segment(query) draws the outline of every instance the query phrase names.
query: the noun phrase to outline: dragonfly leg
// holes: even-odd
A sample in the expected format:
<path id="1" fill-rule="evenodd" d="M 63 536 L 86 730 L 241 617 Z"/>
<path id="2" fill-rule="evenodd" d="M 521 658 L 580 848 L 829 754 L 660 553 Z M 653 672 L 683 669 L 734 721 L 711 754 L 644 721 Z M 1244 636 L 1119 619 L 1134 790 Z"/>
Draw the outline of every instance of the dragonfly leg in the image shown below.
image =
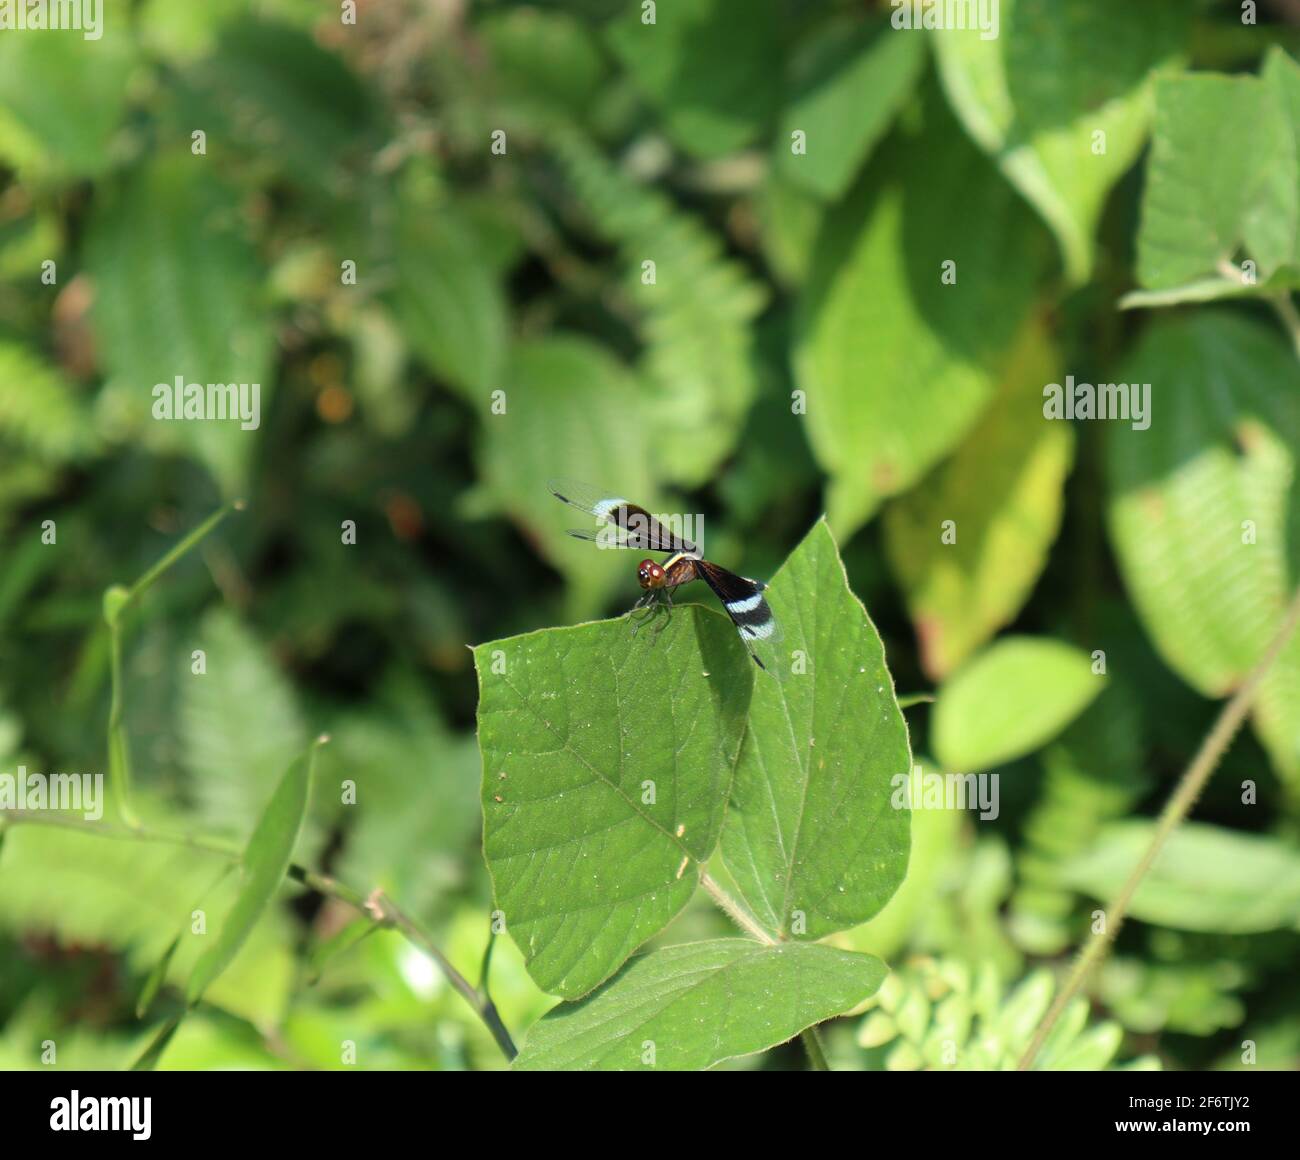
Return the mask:
<path id="1" fill-rule="evenodd" d="M 663 594 L 663 599 L 659 606 L 664 613 L 663 620 L 655 627 L 655 633 L 656 639 L 671 620 L 673 604 L 670 593 L 666 589 Z"/>

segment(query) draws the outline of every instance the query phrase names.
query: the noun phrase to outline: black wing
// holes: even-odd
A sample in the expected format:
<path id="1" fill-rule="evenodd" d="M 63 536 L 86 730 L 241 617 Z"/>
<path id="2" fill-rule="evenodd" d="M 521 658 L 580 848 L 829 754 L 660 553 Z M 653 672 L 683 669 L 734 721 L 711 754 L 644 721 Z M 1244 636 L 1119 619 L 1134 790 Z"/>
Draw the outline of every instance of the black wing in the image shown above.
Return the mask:
<path id="1" fill-rule="evenodd" d="M 739 576 L 707 561 L 702 560 L 697 563 L 697 575 L 706 582 L 718 597 L 733 622 L 756 664 L 779 676 L 783 671 L 779 665 L 768 665 L 759 654 L 766 654 L 771 660 L 775 655 L 771 650 L 782 638 L 780 627 L 763 593 L 766 585 L 761 582 Z"/>
<path id="2" fill-rule="evenodd" d="M 592 516 L 608 528 L 594 530 L 570 529 L 569 535 L 605 545 L 651 551 L 698 553 L 696 545 L 672 532 L 641 507 L 611 492 L 602 492 L 580 483 L 563 479 L 548 480 L 548 487 L 556 498 Z"/>

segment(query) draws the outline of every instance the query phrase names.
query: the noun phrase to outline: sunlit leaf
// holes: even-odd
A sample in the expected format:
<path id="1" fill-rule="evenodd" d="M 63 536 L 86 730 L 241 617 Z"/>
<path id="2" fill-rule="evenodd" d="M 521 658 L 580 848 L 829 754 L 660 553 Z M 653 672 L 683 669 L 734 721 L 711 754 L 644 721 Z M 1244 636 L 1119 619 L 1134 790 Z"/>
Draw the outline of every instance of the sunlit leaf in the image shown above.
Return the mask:
<path id="1" fill-rule="evenodd" d="M 197 1004 L 207 989 L 222 973 L 234 958 L 270 904 L 285 877 L 307 808 L 318 743 L 292 763 L 283 776 L 249 840 L 243 856 L 240 892 L 233 907 L 225 917 L 214 944 L 200 957 L 189 980 L 186 995 L 190 1006 Z"/>
<path id="2" fill-rule="evenodd" d="M 772 580 L 767 595 L 785 636 L 772 663 L 790 670 L 783 681 L 759 673 L 723 836 L 724 861 L 754 913 L 772 931 L 814 938 L 864 922 L 883 907 L 905 876 L 909 847 L 909 810 L 894 805 L 895 779 L 911 774 L 908 737 L 877 631 L 848 585 L 833 537 L 824 521 L 818 523 Z"/>
<path id="3" fill-rule="evenodd" d="M 1007 352 L 1029 309 L 1044 239 L 1029 209 L 994 168 L 967 140 L 932 89 L 924 101 L 925 129 L 919 134 L 899 134 L 868 171 L 866 186 L 855 190 L 825 222 L 797 313 L 794 358 L 797 385 L 806 395 L 806 424 L 815 456 L 831 477 L 827 514 L 838 535 L 847 536 L 869 519 L 883 499 L 908 489 L 967 433 L 994 392 Z M 962 212 L 952 212 L 952 190 L 961 190 Z"/>
<path id="4" fill-rule="evenodd" d="M 925 62 L 925 37 L 893 34 L 886 20 L 874 22 L 835 21 L 817 31 L 790 64 L 792 94 L 783 111 L 773 147 L 778 176 L 829 201 L 839 198 L 914 90 Z M 797 152 L 792 148 L 795 132 L 804 134 L 804 149 Z"/>
<path id="5" fill-rule="evenodd" d="M 1141 882 L 1130 904 L 1130 913 L 1142 921 L 1179 929 L 1225 933 L 1244 933 L 1296 928 L 1300 921 L 1300 855 L 1293 845 L 1277 838 L 1235 832 L 1206 824 L 1184 822 L 1170 837 Z M 1103 901 L 1114 897 L 1149 845 L 1154 831 L 1153 822 L 1134 820 L 1113 823 L 1105 828 L 1093 848 L 1082 854 L 1066 868 L 1067 878 L 1078 888 Z"/>
<path id="6" fill-rule="evenodd" d="M 1065 478 L 1071 464 L 1074 439 L 1070 423 L 1046 419 L 1042 409 L 1042 388 L 1060 373 L 1059 355 L 1038 325 L 1027 330 L 1006 368 L 999 394 L 957 451 L 918 487 L 886 508 L 884 524 L 888 557 L 903 589 L 920 644 L 922 663 L 930 677 L 942 678 L 1017 614 L 1042 570 L 1063 516 Z"/>
<path id="7" fill-rule="evenodd" d="M 610 983 L 578 1003 L 561 1005 L 532 1027 L 513 1068 L 520 1070 L 698 1070 L 787 1041 L 807 1027 L 848 1010 L 875 993 L 888 971 L 878 958 L 811 944 L 786 943 L 770 946 L 737 938 L 674 946 L 636 958 Z"/>
<path id="8" fill-rule="evenodd" d="M 982 25 L 939 31 L 935 37 L 940 74 L 950 101 L 971 136 L 996 159 L 1003 171 L 1050 225 L 1060 246 L 1068 276 L 1075 282 L 1087 281 L 1093 265 L 1094 235 L 1108 192 L 1134 162 L 1145 141 L 1152 106 L 1151 83 L 1155 69 L 1173 64 L 1181 49 L 1186 27 L 1179 0 L 1147 0 L 1135 7 L 1126 0 L 1000 0 L 997 34 L 989 36 Z"/>
<path id="9" fill-rule="evenodd" d="M 1106 678 L 1095 673 L 1088 655 L 1059 641 L 1032 637 L 1004 637 L 959 669 L 941 688 L 932 715 L 932 741 L 937 759 L 949 771 L 978 774 L 1035 750 L 1055 736 L 1101 692 Z"/>

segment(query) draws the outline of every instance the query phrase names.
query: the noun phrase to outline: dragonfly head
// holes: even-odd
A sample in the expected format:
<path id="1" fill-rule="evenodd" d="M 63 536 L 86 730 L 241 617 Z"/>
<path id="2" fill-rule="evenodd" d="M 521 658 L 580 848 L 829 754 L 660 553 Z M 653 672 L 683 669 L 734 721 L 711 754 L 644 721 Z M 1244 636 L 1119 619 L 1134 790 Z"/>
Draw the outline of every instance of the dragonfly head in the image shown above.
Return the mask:
<path id="1" fill-rule="evenodd" d="M 650 559 L 643 559 L 640 564 L 638 570 L 638 577 L 641 587 L 645 589 L 657 589 L 663 587 L 666 577 L 665 569 L 658 563 Z"/>

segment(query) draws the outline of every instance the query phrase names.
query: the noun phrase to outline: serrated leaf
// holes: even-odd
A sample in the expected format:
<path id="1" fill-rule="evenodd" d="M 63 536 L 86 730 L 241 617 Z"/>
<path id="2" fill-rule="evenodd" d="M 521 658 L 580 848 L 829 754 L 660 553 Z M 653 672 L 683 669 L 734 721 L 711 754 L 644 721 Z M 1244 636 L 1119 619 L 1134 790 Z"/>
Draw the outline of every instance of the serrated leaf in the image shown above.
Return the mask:
<path id="1" fill-rule="evenodd" d="M 666 480 L 691 488 L 712 480 L 738 440 L 755 391 L 752 322 L 764 304 L 765 291 L 740 264 L 724 255 L 723 240 L 693 216 L 681 212 L 671 200 L 610 163 L 592 144 L 574 132 L 553 133 L 551 140 L 575 193 L 600 236 L 619 245 L 624 271 L 620 280 L 638 311 L 638 327 L 645 347 L 641 362 L 645 417 L 656 445 L 674 447 L 674 455 L 659 457 L 658 469 Z M 646 262 L 653 262 L 653 280 L 647 280 Z"/>
<path id="2" fill-rule="evenodd" d="M 669 947 L 634 959 L 614 980 L 579 1003 L 560 1005 L 532 1027 L 513 1067 L 518 1070 L 699 1070 L 785 1042 L 809 1026 L 847 1011 L 875 993 L 888 972 L 880 959 L 813 944 L 786 943 L 770 946 L 736 938 Z M 653 1044 L 653 1060 L 648 1054 L 647 1044 Z"/>
<path id="3" fill-rule="evenodd" d="M 806 427 L 815 456 L 831 477 L 827 508 L 832 528 L 843 538 L 867 521 L 884 498 L 907 490 L 966 434 L 994 393 L 999 370 L 1031 304 L 1043 236 L 1026 205 L 968 141 L 932 89 L 926 92 L 924 132 L 898 135 L 868 173 L 868 184 L 855 190 L 825 222 L 797 314 L 793 361 L 797 384 L 806 394 Z M 961 190 L 961 213 L 953 213 L 952 190 Z M 997 297 L 986 292 L 993 281 L 1001 288 Z M 945 273 L 955 274 L 956 284 L 944 284 Z"/>
<path id="4" fill-rule="evenodd" d="M 940 75 L 949 99 L 970 135 L 993 157 L 1010 180 L 1036 208 L 1056 235 L 1069 279 L 1076 284 L 1089 280 L 1094 260 L 1093 238 L 1108 192 L 1133 163 L 1144 144 L 1151 115 L 1151 83 L 1154 70 L 1173 63 L 1181 51 L 1187 21 L 1179 0 L 1148 0 L 1136 8 L 1126 0 L 1000 0 L 1000 34 L 989 38 L 980 26 L 937 32 L 935 42 Z"/>
<path id="5" fill-rule="evenodd" d="M 87 238 L 87 267 L 94 281 L 95 297 L 91 315 L 109 382 L 98 403 L 106 424 L 122 436 L 129 432 L 164 450 L 188 449 L 206 463 L 228 495 L 242 492 L 257 429 L 243 430 L 240 417 L 214 421 L 155 420 L 153 389 L 158 383 L 172 386 L 179 375 L 185 384 L 259 384 L 260 422 L 268 413 L 273 384 L 271 380 L 272 322 L 258 303 L 264 276 L 252 251 L 234 227 L 239 211 L 235 196 L 217 180 L 204 160 L 187 154 L 160 157 L 137 169 L 120 185 L 99 191 Z"/>
<path id="6" fill-rule="evenodd" d="M 1151 382 L 1151 426 L 1142 432 L 1121 424 L 1110 431 L 1108 523 L 1124 580 L 1144 626 L 1165 662 L 1204 696 L 1225 696 L 1246 676 L 1279 626 L 1284 606 L 1300 572 L 1300 369 L 1280 335 L 1253 319 L 1205 309 L 1153 324 L 1125 367 L 1134 382 Z M 1286 756 L 1300 748 L 1300 707 L 1284 691 L 1295 684 L 1292 646 L 1273 674 L 1256 711 L 1256 721 L 1284 773 L 1298 766 Z"/>
<path id="7" fill-rule="evenodd" d="M 187 1004 L 194 1006 L 235 957 L 271 902 L 284 879 L 306 813 L 318 742 L 286 770 L 249 840 L 243 856 L 240 893 L 224 921 L 215 943 L 199 959 L 186 987 Z"/>
<path id="8" fill-rule="evenodd" d="M 998 395 L 957 451 L 920 486 L 885 509 L 885 544 L 890 564 L 901 585 L 918 637 L 923 668 L 932 679 L 942 679 L 1018 614 L 1045 565 L 1064 511 L 1064 483 L 1072 462 L 1074 438 L 1070 423 L 1046 419 L 1042 410 L 1042 386 L 1059 375 L 1059 354 L 1039 324 L 1031 324 L 1008 363 Z M 945 536 L 946 520 L 954 522 L 955 542 Z"/>
<path id="9" fill-rule="evenodd" d="M 485 13 L 476 30 L 489 48 L 497 86 L 507 100 L 550 105 L 573 115 L 585 112 L 607 70 L 606 62 L 588 24 L 573 15 L 557 11 L 526 8 Z"/>
<path id="10" fill-rule="evenodd" d="M 544 631 L 479 645 L 474 650 L 480 690 L 478 717 L 483 766 L 484 852 L 508 932 L 526 956 L 529 972 L 540 988 L 573 999 L 599 985 L 685 905 L 698 883 L 699 864 L 713 854 L 745 723 L 754 669 L 729 620 L 700 606 L 679 607 L 657 637 L 633 637 L 625 619 Z"/>
<path id="11" fill-rule="evenodd" d="M 750 907 L 768 930 L 811 939 L 867 921 L 885 905 L 907 872 L 910 811 L 893 806 L 894 779 L 911 773 L 907 729 L 897 705 L 879 634 L 850 587 L 826 521 L 819 521 L 774 577 L 766 594 L 785 635 L 775 662 L 789 671 L 781 682 L 759 674 L 723 834 L 723 859 Z"/>
<path id="12" fill-rule="evenodd" d="M 270 162 L 284 178 L 314 192 L 323 187 L 338 186 L 343 167 L 350 158 L 362 161 L 375 144 L 366 140 L 375 121 L 370 93 L 335 52 L 329 51 L 306 29 L 246 15 L 224 20 L 211 53 L 185 70 L 184 111 L 194 125 L 203 126 L 214 154 L 227 146 Z"/>
<path id="13" fill-rule="evenodd" d="M 1171 834 L 1130 901 L 1129 913 L 1142 921 L 1183 930 L 1238 934 L 1295 928 L 1300 921 L 1300 852 L 1282 839 L 1233 831 L 1206 824 L 1185 822 Z M 1066 878 L 1079 889 L 1102 901 L 1113 898 L 1148 847 L 1154 832 L 1154 822 L 1124 821 L 1105 826 L 1095 846 L 1065 867 Z"/>
<path id="14" fill-rule="evenodd" d="M 180 737 L 185 761 L 203 817 L 212 825 L 241 837 L 249 832 L 266 805 L 278 776 L 302 750 L 308 736 L 291 685 L 277 668 L 261 642 L 228 610 L 217 608 L 202 619 L 194 644 L 205 652 L 205 673 L 187 673 L 182 680 L 179 708 Z"/>
<path id="15" fill-rule="evenodd" d="M 1043 638 L 1010 636 L 998 640 L 954 674 L 941 688 L 931 717 L 935 755 L 946 770 L 965 773 L 979 773 L 1035 751 L 1065 728 L 1102 690 L 1106 677 L 1093 673 L 1089 655 L 1061 642 Z"/>
<path id="16" fill-rule="evenodd" d="M 570 585 L 570 611 L 590 614 L 620 578 L 625 585 L 634 580 L 636 558 L 626 551 L 602 551 L 565 535 L 565 529 L 580 525 L 582 517 L 553 498 L 544 483 L 558 472 L 597 487 L 608 487 L 643 504 L 653 504 L 655 491 L 649 472 L 652 455 L 635 378 L 610 353 L 589 340 L 557 332 L 544 339 L 519 344 L 512 351 L 508 369 L 509 391 L 506 411 L 485 421 L 480 444 L 480 475 L 497 504 L 533 536 L 538 550 L 566 575 Z M 630 606 L 635 588 L 628 588 Z"/>
<path id="17" fill-rule="evenodd" d="M 666 133 L 682 148 L 700 157 L 714 157 L 734 151 L 756 138 L 775 110 L 780 90 L 771 80 L 780 73 L 781 47 L 777 8 L 768 4 L 755 5 L 746 0 L 699 0 L 689 5 L 662 5 L 653 23 L 642 23 L 642 5 L 630 5 L 608 26 L 607 41 L 640 92 L 661 112 Z"/>
<path id="18" fill-rule="evenodd" d="M 1159 78 L 1156 85 L 1156 111 L 1138 241 L 1137 274 L 1146 289 L 1170 289 L 1216 271 L 1245 241 L 1266 277 L 1278 263 L 1288 259 L 1283 239 L 1289 222 L 1294 247 L 1297 188 L 1295 137 L 1275 92 L 1259 77 L 1187 73 Z"/>
<path id="19" fill-rule="evenodd" d="M 795 56 L 790 67 L 792 95 L 784 107 L 774 145 L 776 175 L 825 200 L 836 200 L 845 193 L 853 178 L 915 88 L 925 62 L 925 37 L 892 35 L 887 19 L 869 22 L 836 21 L 817 31 Z M 805 134 L 805 150 L 797 154 L 791 147 L 795 131 Z"/>
<path id="20" fill-rule="evenodd" d="M 491 392 L 500 385 L 508 338 L 508 305 L 496 271 L 483 253 L 471 226 L 453 206 L 423 198 L 409 182 L 399 195 L 392 257 L 395 283 L 390 296 L 399 325 L 412 349 L 428 368 L 486 413 L 491 403 Z"/>

